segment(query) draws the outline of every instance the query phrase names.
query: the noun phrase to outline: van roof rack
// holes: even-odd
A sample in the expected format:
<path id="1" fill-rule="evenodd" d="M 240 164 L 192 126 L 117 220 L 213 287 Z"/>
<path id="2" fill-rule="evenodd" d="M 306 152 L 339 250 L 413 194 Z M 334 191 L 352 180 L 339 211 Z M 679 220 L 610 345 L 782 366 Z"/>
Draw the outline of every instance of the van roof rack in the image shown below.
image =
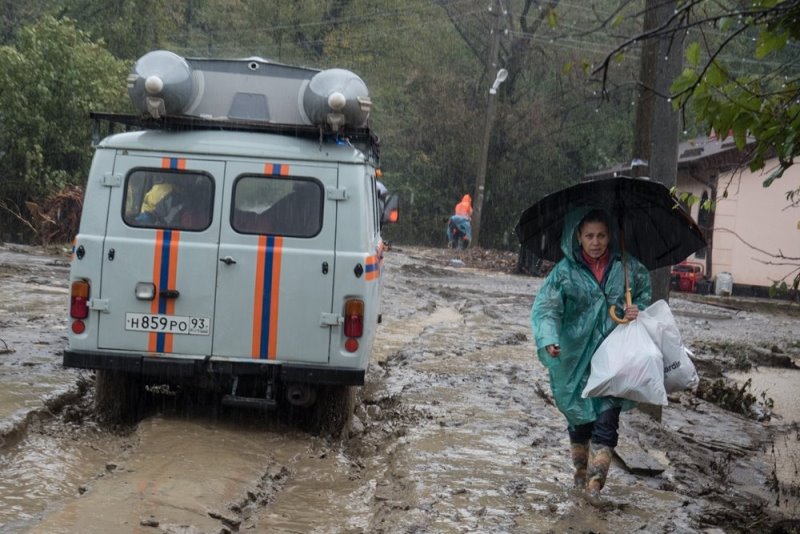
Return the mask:
<path id="1" fill-rule="evenodd" d="M 380 139 L 368 128 L 343 128 L 335 132 L 328 131 L 323 126 L 269 123 L 257 120 L 235 119 L 213 119 L 194 116 L 178 115 L 165 116 L 157 119 L 148 116 L 107 112 L 90 112 L 90 116 L 93 120 L 92 139 L 93 145 L 97 145 L 103 137 L 124 131 L 155 130 L 184 131 L 201 130 L 218 130 L 269 133 L 308 139 L 317 139 L 322 143 L 328 141 L 341 141 L 349 143 L 377 160 L 379 159 Z M 124 127 L 121 131 L 116 125 Z"/>

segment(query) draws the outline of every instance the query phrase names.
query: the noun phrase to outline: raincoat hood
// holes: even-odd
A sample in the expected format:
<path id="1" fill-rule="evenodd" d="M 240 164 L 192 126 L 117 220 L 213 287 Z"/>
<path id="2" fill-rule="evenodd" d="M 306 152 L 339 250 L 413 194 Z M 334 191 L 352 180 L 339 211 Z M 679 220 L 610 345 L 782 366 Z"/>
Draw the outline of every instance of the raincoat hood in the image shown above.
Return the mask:
<path id="1" fill-rule="evenodd" d="M 461 202 L 464 203 L 471 205 L 471 197 L 469 194 L 465 194 L 462 198 Z"/>

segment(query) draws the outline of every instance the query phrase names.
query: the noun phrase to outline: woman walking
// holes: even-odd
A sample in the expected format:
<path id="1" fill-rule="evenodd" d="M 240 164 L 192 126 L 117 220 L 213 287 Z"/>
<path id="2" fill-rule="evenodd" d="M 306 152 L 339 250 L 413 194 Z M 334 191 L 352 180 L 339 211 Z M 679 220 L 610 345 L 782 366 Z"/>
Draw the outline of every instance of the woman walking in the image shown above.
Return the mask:
<path id="1" fill-rule="evenodd" d="M 581 394 L 589 377 L 592 355 L 605 338 L 617 325 L 608 314 L 609 306 L 616 305 L 628 320 L 635 320 L 639 311 L 651 302 L 651 289 L 649 272 L 639 261 L 629 255 L 625 255 L 633 305 L 625 305 L 625 274 L 616 236 L 606 211 L 588 208 L 576 208 L 566 216 L 561 242 L 564 258 L 559 261 L 546 279 L 534 302 L 532 310 L 532 326 L 540 360 L 549 371 L 551 390 L 557 406 L 567 420 L 574 474 L 574 486 L 586 489 L 595 498 L 604 486 L 614 449 L 617 445 L 620 411 L 636 406 L 634 402 L 613 397 L 582 398 Z"/>

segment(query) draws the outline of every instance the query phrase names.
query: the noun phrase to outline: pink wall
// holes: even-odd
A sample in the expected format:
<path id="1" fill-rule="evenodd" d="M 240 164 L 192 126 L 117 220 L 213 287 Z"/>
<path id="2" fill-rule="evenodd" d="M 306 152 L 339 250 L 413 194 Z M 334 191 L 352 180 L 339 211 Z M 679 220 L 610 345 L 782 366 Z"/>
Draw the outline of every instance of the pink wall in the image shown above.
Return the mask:
<path id="1" fill-rule="evenodd" d="M 769 160 L 766 167 L 767 171 L 753 173 L 748 170 L 720 175 L 718 186 L 717 204 L 714 216 L 713 261 L 711 276 L 724 271 L 731 273 L 734 283 L 762 286 L 771 286 L 773 281 L 782 279 L 792 273 L 786 281 L 790 285 L 800 262 L 770 257 L 781 252 L 787 257 L 800 258 L 800 203 L 792 206 L 786 198 L 786 192 L 800 187 L 800 163 L 790 167 L 781 178 L 765 189 L 762 184 L 776 160 Z M 727 185 L 728 198 L 722 196 Z"/>

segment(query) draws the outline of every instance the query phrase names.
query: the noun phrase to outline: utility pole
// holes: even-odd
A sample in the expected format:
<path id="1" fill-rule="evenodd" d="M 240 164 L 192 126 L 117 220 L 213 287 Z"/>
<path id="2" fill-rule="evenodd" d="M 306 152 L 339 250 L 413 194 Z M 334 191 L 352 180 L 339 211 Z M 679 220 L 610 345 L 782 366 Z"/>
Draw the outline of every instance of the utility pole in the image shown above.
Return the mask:
<path id="1" fill-rule="evenodd" d="M 643 169 L 639 176 L 646 175 L 670 188 L 676 185 L 677 173 L 679 130 L 679 116 L 668 97 L 672 82 L 679 76 L 683 66 L 684 40 L 681 31 L 646 41 L 642 54 L 640 102 L 642 109 L 637 111 L 637 121 L 634 139 L 634 159 L 640 158 L 647 162 L 647 167 L 632 167 L 632 170 Z M 645 31 L 659 27 L 669 20 L 676 8 L 677 0 L 645 0 Z M 652 272 L 653 300 L 668 299 L 669 291 L 669 268 L 661 268 Z"/>
<path id="2" fill-rule="evenodd" d="M 479 165 L 477 174 L 472 217 L 472 239 L 471 246 L 479 246 L 479 239 L 483 206 L 486 174 L 492 127 L 496 112 L 496 88 L 506 78 L 500 79 L 498 68 L 498 61 L 500 46 L 501 23 L 503 12 L 501 0 L 494 0 L 494 7 L 489 7 L 490 14 L 494 17 L 492 27 L 486 71 L 490 73 L 498 73 L 492 88 L 494 92 L 490 91 L 488 95 L 487 109 L 480 155 Z"/>

